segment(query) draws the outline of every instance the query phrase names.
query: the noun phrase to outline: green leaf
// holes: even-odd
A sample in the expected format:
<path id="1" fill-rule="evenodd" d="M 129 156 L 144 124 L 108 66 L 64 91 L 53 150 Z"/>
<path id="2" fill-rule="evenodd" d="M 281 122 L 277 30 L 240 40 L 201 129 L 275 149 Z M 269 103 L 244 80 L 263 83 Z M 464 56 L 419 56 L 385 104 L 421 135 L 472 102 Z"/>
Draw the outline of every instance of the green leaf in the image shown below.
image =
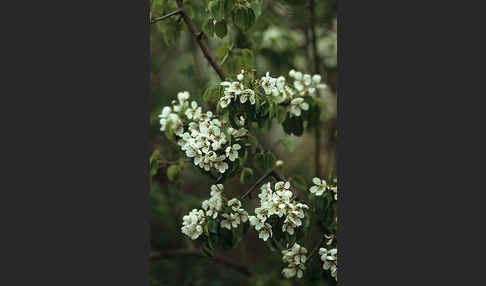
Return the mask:
<path id="1" fill-rule="evenodd" d="M 180 167 L 177 165 L 171 165 L 167 170 L 167 176 L 169 179 L 169 180 L 173 181 L 177 179 L 180 173 Z"/>
<path id="2" fill-rule="evenodd" d="M 234 13 L 234 24 L 239 28 L 245 31 L 249 28 L 249 18 L 248 13 L 246 8 L 242 7 L 241 8 L 237 8 Z"/>
<path id="3" fill-rule="evenodd" d="M 253 11 L 256 17 L 259 17 L 261 14 L 261 0 L 251 0 L 251 2 L 250 4 Z"/>
<path id="4" fill-rule="evenodd" d="M 287 112 L 285 108 L 285 107 L 279 105 L 277 109 L 277 118 L 279 122 L 280 123 L 284 122 L 286 118 L 287 114 Z"/>
<path id="5" fill-rule="evenodd" d="M 276 159 L 274 155 L 269 151 L 268 151 L 264 153 L 260 153 L 255 156 L 255 164 L 257 168 L 258 169 L 262 172 L 265 173 L 271 171 L 275 165 Z"/>
<path id="6" fill-rule="evenodd" d="M 298 175 L 293 177 L 292 177 L 290 181 L 292 185 L 299 189 L 306 192 L 307 188 L 304 178 Z"/>
<path id="7" fill-rule="evenodd" d="M 244 168 L 242 172 L 241 171 L 240 179 L 240 183 L 242 184 L 246 184 L 250 183 L 253 177 L 253 170 L 250 168 Z"/>
<path id="8" fill-rule="evenodd" d="M 254 136 L 250 134 L 248 134 L 248 140 L 251 145 L 251 152 L 254 154 L 256 151 L 257 146 L 258 142 L 257 138 Z"/>
<path id="9" fill-rule="evenodd" d="M 282 138 L 281 140 L 280 138 L 280 141 L 289 152 L 293 152 L 295 146 L 294 145 L 293 141 L 289 140 L 291 139 L 286 138 Z"/>
<path id="10" fill-rule="evenodd" d="M 153 161 L 157 159 L 160 153 L 161 152 L 157 149 L 155 150 L 154 150 L 150 158 L 150 163 L 151 165 Z"/>
<path id="11" fill-rule="evenodd" d="M 209 3 L 208 7 L 210 11 L 214 18 L 218 21 L 220 21 L 224 19 L 225 11 L 225 0 L 214 0 Z"/>
<path id="12" fill-rule="evenodd" d="M 235 5 L 235 0 L 226 0 L 225 3 L 225 11 L 226 13 L 230 13 L 233 9 Z"/>
<path id="13" fill-rule="evenodd" d="M 215 25 L 215 31 L 216 35 L 220 38 L 224 38 L 226 36 L 227 32 L 227 25 L 225 21 L 223 20 L 221 21 L 217 21 Z"/>
<path id="14" fill-rule="evenodd" d="M 204 23 L 202 28 L 205 35 L 209 37 L 212 37 L 214 35 L 214 31 L 215 29 L 213 19 L 210 18 Z"/>

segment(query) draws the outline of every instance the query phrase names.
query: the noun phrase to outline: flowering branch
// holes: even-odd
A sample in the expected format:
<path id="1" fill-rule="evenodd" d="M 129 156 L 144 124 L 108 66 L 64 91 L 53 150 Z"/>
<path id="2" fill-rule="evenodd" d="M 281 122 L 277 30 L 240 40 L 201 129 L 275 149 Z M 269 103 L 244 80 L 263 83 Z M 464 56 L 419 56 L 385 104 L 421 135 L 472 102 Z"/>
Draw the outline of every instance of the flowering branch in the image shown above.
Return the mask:
<path id="1" fill-rule="evenodd" d="M 251 194 L 262 182 L 264 180 L 269 176 L 272 175 L 273 170 L 260 177 L 257 181 L 257 182 L 250 187 L 246 193 L 241 196 L 241 199 L 243 199 Z"/>
<path id="2" fill-rule="evenodd" d="M 225 80 L 225 76 L 223 71 L 221 68 L 211 55 L 206 45 L 202 40 L 203 32 L 198 33 L 192 21 L 183 9 L 183 1 L 181 0 L 176 0 L 179 9 L 181 10 L 181 14 L 185 23 L 193 37 L 199 45 L 205 57 L 211 65 L 218 75 L 223 82 Z"/>
<path id="3" fill-rule="evenodd" d="M 172 12 L 166 15 L 152 19 L 150 22 L 150 24 L 152 24 L 156 22 L 164 20 L 174 15 L 176 15 L 182 13 L 182 10 L 180 9 L 177 10 Z"/>
<path id="4" fill-rule="evenodd" d="M 161 259 L 182 256 L 208 257 L 202 253 L 196 250 L 178 249 L 180 250 L 173 250 L 165 251 L 157 255 L 150 256 L 150 261 L 160 260 Z M 235 262 L 222 257 L 213 257 L 212 259 L 214 262 L 222 264 L 234 269 L 242 274 L 247 277 L 251 277 L 251 273 L 248 268 L 244 265 L 239 264 Z"/>

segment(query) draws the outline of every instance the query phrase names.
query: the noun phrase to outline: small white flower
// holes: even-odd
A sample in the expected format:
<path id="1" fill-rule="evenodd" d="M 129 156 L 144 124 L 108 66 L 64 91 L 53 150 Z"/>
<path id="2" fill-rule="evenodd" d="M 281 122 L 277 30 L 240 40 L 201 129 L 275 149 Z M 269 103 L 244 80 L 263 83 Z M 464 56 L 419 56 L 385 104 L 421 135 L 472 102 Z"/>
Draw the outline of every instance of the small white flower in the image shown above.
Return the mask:
<path id="1" fill-rule="evenodd" d="M 263 227 L 260 230 L 259 234 L 259 238 L 264 239 L 262 240 L 267 241 L 269 237 L 272 237 L 272 228 L 270 224 L 266 223 L 265 223 Z"/>
<path id="2" fill-rule="evenodd" d="M 236 118 L 235 122 L 236 120 L 236 122 L 239 126 L 243 126 L 245 125 L 245 121 L 246 121 L 244 117 L 242 116 L 238 117 L 240 118 Z"/>
<path id="3" fill-rule="evenodd" d="M 240 73 L 240 74 L 237 75 L 237 79 L 240 81 L 242 81 L 244 79 L 244 75 Z"/>
<path id="4" fill-rule="evenodd" d="M 238 150 L 242 149 L 240 148 L 242 147 L 238 144 L 234 144 L 232 147 L 228 146 L 225 151 L 226 151 L 226 155 L 230 161 L 235 161 L 238 157 Z"/>
<path id="5" fill-rule="evenodd" d="M 240 96 L 240 102 L 243 103 L 244 103 L 249 99 L 251 104 L 254 105 L 256 101 L 255 100 L 255 94 L 253 90 L 249 89 L 244 89 Z"/>
<path id="6" fill-rule="evenodd" d="M 300 116 L 301 114 L 301 110 L 308 110 L 309 108 L 309 107 L 308 103 L 304 102 L 304 99 L 302 98 L 296 98 L 291 101 L 290 110 L 291 114 L 292 114 L 296 116 Z"/>
<path id="7" fill-rule="evenodd" d="M 227 205 L 231 207 L 234 210 L 232 211 L 237 211 L 239 210 L 241 206 L 241 202 L 236 198 L 234 198 L 230 200 L 227 203 Z"/>
<path id="8" fill-rule="evenodd" d="M 310 192 L 316 195 L 317 196 L 321 196 L 326 190 L 326 181 L 322 179 L 322 180 L 316 177 L 314 177 L 313 180 L 312 180 L 315 185 L 310 188 Z"/>
<path id="9" fill-rule="evenodd" d="M 226 108 L 231 102 L 231 98 L 232 97 L 224 95 L 226 96 L 221 97 L 220 102 L 221 109 L 222 108 Z"/>
<path id="10" fill-rule="evenodd" d="M 269 76 L 269 72 L 267 72 L 265 77 L 262 77 L 261 80 L 261 85 L 267 95 L 271 94 L 275 88 L 276 80 L 276 79 Z"/>
<path id="11" fill-rule="evenodd" d="M 211 185 L 210 190 L 211 188 L 211 192 L 210 195 L 213 196 L 221 196 L 222 193 L 224 189 L 224 186 L 222 184 L 219 184 L 215 185 Z"/>
<path id="12" fill-rule="evenodd" d="M 224 173 L 229 167 L 228 164 L 223 160 L 226 158 L 225 155 L 222 155 L 217 158 L 217 161 L 214 162 L 214 166 L 220 173 Z"/>
<path id="13" fill-rule="evenodd" d="M 321 82 L 321 76 L 317 74 L 316 74 L 312 76 L 312 79 L 313 83 L 318 84 Z"/>

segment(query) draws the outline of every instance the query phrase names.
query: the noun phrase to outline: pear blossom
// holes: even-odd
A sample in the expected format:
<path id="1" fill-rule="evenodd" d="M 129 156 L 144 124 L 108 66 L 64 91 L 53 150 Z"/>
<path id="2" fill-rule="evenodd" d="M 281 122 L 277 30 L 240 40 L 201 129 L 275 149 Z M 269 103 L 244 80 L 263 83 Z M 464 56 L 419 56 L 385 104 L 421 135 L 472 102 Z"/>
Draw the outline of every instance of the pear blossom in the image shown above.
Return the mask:
<path id="1" fill-rule="evenodd" d="M 203 225 L 205 222 L 205 215 L 203 210 L 201 210 L 193 209 L 189 214 L 184 216 L 183 219 L 183 225 L 181 228 L 182 233 L 183 233 L 189 237 L 193 240 L 197 239 L 203 232 Z"/>
<path id="2" fill-rule="evenodd" d="M 301 246 L 296 242 L 291 248 L 286 250 L 282 250 L 282 258 L 283 262 L 288 264 L 288 266 L 282 270 L 283 276 L 288 279 L 297 276 L 299 279 L 303 277 L 303 272 L 306 268 L 305 263 L 307 260 L 307 249 Z"/>
<path id="3" fill-rule="evenodd" d="M 265 76 L 261 78 L 261 85 L 267 95 L 271 94 L 276 87 L 276 79 L 271 77 L 267 71 L 266 76 Z"/>
<path id="4" fill-rule="evenodd" d="M 315 177 L 312 180 L 312 181 L 315 185 L 310 188 L 310 192 L 316 195 L 317 196 L 321 196 L 326 190 L 326 185 L 327 185 L 325 180 Z"/>
<path id="5" fill-rule="evenodd" d="M 226 155 L 230 161 L 235 161 L 238 157 L 238 150 L 242 149 L 240 148 L 242 147 L 238 144 L 234 144 L 232 147 L 228 146 L 225 151 L 226 151 Z"/>
<path id="6" fill-rule="evenodd" d="M 337 281 L 337 248 L 328 249 L 324 248 L 320 248 L 319 250 L 319 254 L 322 262 L 323 262 L 323 270 L 328 270 L 331 272 L 331 276 Z"/>
<path id="7" fill-rule="evenodd" d="M 300 116 L 301 114 L 301 110 L 308 110 L 309 108 L 309 107 L 308 103 L 304 102 L 304 99 L 300 97 L 298 98 L 296 98 L 291 101 L 290 110 L 291 115 Z"/>

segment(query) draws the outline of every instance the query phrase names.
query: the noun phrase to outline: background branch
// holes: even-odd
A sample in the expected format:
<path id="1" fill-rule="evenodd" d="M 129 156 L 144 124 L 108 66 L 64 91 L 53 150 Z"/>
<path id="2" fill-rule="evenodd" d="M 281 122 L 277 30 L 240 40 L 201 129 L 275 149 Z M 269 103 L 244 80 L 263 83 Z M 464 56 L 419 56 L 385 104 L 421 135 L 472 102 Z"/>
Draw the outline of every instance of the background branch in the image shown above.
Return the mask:
<path id="1" fill-rule="evenodd" d="M 209 258 L 199 251 L 195 250 L 185 249 L 180 249 L 178 250 L 172 250 L 161 252 L 160 254 L 151 256 L 149 261 L 154 261 L 162 259 L 175 257 L 182 256 L 192 256 L 196 257 Z M 217 263 L 225 265 L 239 272 L 247 277 L 251 277 L 252 274 L 246 266 L 247 265 L 242 265 L 235 262 L 227 259 L 223 257 L 212 257 L 211 260 Z"/>
<path id="2" fill-rule="evenodd" d="M 221 68 L 211 55 L 206 45 L 202 39 L 203 33 L 201 32 L 198 33 L 192 21 L 188 15 L 187 15 L 183 9 L 183 4 L 182 0 L 177 0 L 177 4 L 179 9 L 181 10 L 181 14 L 185 23 L 193 37 L 199 45 L 205 57 L 211 65 L 218 75 L 223 82 L 225 80 L 225 76 L 223 71 Z"/>
<path id="3" fill-rule="evenodd" d="M 166 15 L 152 19 L 150 22 L 150 24 L 152 24 L 156 22 L 164 20 L 174 15 L 180 14 L 183 11 L 180 9 L 175 11 L 174 11 Z"/>

